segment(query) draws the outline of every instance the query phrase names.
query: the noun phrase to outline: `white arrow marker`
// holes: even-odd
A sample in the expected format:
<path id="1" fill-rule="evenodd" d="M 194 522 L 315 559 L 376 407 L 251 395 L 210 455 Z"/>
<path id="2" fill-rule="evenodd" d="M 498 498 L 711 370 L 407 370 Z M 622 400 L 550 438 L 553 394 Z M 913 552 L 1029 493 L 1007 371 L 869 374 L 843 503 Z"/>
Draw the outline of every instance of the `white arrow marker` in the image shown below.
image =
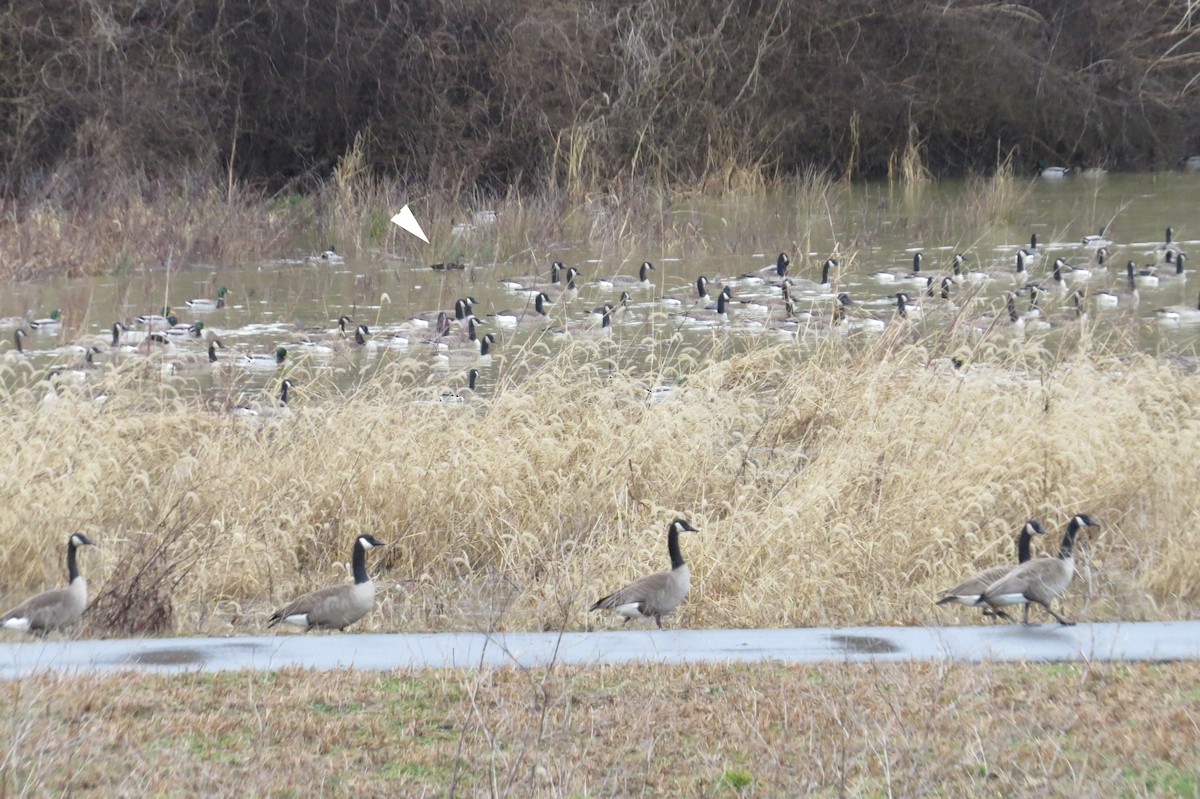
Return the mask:
<path id="1" fill-rule="evenodd" d="M 410 233 L 428 244 L 429 241 L 407 204 L 390 220 L 404 230 Z"/>

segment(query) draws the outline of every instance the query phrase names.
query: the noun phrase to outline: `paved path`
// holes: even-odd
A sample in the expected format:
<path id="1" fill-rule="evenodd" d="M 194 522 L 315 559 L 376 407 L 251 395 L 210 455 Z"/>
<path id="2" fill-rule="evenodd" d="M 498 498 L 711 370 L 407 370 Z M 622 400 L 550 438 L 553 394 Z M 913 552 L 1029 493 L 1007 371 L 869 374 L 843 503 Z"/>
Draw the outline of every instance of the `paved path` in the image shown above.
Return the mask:
<path id="1" fill-rule="evenodd" d="M 801 663 L 929 660 L 976 661 L 1075 661 L 1082 660 L 1163 661 L 1200 659 L 1200 621 L 1079 624 L 1073 627 L 1008 625 L 940 627 L 868 627 L 833 629 L 660 630 L 649 629 L 556 633 L 305 634 L 219 638 L 184 638 L 68 641 L 22 638 L 0 644 L 0 678 L 12 678 L 44 670 L 99 671 L 132 669 L 165 672 L 254 669 L 261 670 L 295 667 L 322 669 L 348 667 L 373 670 L 428 667 L 541 666 L 554 662 L 575 665 L 615 664 L 642 661 L 666 663 L 735 661 Z"/>

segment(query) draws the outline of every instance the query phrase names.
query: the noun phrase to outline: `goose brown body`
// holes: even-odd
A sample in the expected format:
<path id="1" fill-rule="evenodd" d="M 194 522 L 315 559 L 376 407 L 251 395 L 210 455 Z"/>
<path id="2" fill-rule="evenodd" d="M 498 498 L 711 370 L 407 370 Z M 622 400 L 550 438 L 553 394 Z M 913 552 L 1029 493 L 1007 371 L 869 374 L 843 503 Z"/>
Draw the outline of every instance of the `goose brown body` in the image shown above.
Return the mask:
<path id="1" fill-rule="evenodd" d="M 306 630 L 317 629 L 336 629 L 341 630 L 365 616 L 374 607 L 375 587 L 366 570 L 365 561 L 365 550 L 384 544 L 370 535 L 362 535 L 356 541 L 352 555 L 355 582 L 331 586 L 316 590 L 302 596 L 274 613 L 267 622 L 268 628 L 282 622 L 302 627 Z"/>
<path id="2" fill-rule="evenodd" d="M 29 598 L 0 617 L 0 627 L 30 632 L 39 635 L 44 635 L 54 629 L 75 623 L 82 616 L 87 604 L 87 583 L 77 569 L 76 551 L 79 546 L 94 545 L 83 533 L 74 533 L 68 538 L 67 561 L 69 582 L 67 586 L 46 591 Z"/>
<path id="3" fill-rule="evenodd" d="M 676 518 L 668 528 L 668 547 L 672 565 L 671 570 L 652 574 L 639 578 L 628 585 L 598 600 L 589 610 L 609 610 L 625 617 L 626 623 L 633 618 L 654 618 L 658 627 L 662 628 L 661 616 L 671 613 L 684 600 L 690 588 L 690 571 L 681 554 L 677 538 L 681 531 L 698 531 L 685 520 Z"/>
<path id="4" fill-rule="evenodd" d="M 941 605 L 954 603 L 966 605 L 975 605 L 984 591 L 991 585 L 1014 569 L 1015 565 L 998 565 L 979 572 L 951 588 L 944 591 L 936 604 Z M 1039 522 L 1031 519 L 1023 526 L 1018 539 L 1018 565 L 1028 562 L 1031 558 L 1030 546 L 1032 535 L 1042 535 L 1046 532 Z M 995 615 L 995 612 L 987 608 L 984 615 Z"/>
<path id="5" fill-rule="evenodd" d="M 977 604 L 987 604 L 998 613 L 1007 617 L 999 608 L 1010 605 L 1024 604 L 1023 623 L 1028 624 L 1029 604 L 1033 603 L 1041 606 L 1062 625 L 1074 624 L 1051 609 L 1051 602 L 1060 597 L 1069 585 L 1074 574 L 1073 550 L 1075 539 L 1080 529 L 1085 526 L 1098 526 L 1097 522 L 1084 514 L 1078 514 L 1071 519 L 1063 539 L 1058 556 L 1037 558 L 1017 567 L 988 586 L 981 595 Z"/>

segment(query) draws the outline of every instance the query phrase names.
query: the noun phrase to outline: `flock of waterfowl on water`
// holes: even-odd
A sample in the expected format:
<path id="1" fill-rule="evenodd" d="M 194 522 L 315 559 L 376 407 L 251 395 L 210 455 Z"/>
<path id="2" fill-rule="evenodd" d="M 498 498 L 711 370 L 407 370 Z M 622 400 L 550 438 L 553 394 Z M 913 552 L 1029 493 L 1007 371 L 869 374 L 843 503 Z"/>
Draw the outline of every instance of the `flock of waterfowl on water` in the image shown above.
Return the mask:
<path id="1" fill-rule="evenodd" d="M 378 331 L 343 314 L 332 327 L 321 325 L 297 331 L 269 352 L 233 352 L 204 320 L 182 322 L 167 308 L 114 324 L 104 342 L 85 339 L 73 346 L 85 360 L 71 369 L 58 368 L 50 376 L 83 382 L 101 354 L 144 356 L 172 369 L 202 367 L 272 371 L 286 366 L 290 357 L 328 357 L 342 352 L 396 350 L 422 353 L 435 366 L 462 366 L 472 387 L 500 339 L 482 327 L 555 336 L 610 335 L 614 325 L 655 314 L 684 328 L 763 330 L 795 337 L 815 331 L 870 330 L 946 315 L 960 319 L 982 293 L 971 286 L 1001 285 L 1004 308 L 966 317 L 968 328 L 980 331 L 1074 323 L 1087 313 L 1091 301 L 1098 309 L 1136 306 L 1140 291 L 1187 280 L 1186 256 L 1168 227 L 1163 241 L 1151 250 L 1152 263 L 1128 258 L 1122 270 L 1110 267 L 1117 246 L 1102 229 L 1081 239 L 1075 257 L 1045 252 L 1035 235 L 1004 264 L 998 259 L 977 259 L 969 253 L 954 253 L 934 270 L 923 252 L 913 252 L 910 267 L 874 271 L 873 282 L 895 290 L 890 309 L 865 308 L 841 288 L 837 253 L 824 258 L 810 280 L 792 274 L 789 253 L 779 253 L 774 262 L 728 276 L 698 276 L 690 287 L 662 293 L 653 279 L 655 264 L 645 260 L 633 274 L 590 278 L 590 290 L 612 295 L 601 303 L 584 302 L 582 310 L 554 314 L 552 308 L 577 307 L 585 281 L 581 268 L 554 261 L 547 273 L 504 278 L 499 282 L 525 303 L 476 315 L 480 304 L 473 296 L 460 297 L 449 307 L 420 312 Z M 1057 556 L 1030 558 L 1031 539 L 1046 532 L 1036 519 L 1024 523 L 1018 539 L 1018 564 L 993 567 L 946 591 L 938 603 L 978 606 L 988 615 L 1008 619 L 1005 607 L 1023 604 L 1026 624 L 1031 603 L 1041 606 L 1061 624 L 1071 623 L 1050 607 L 1065 591 L 1074 573 L 1073 549 L 1078 532 L 1097 523 L 1085 514 L 1071 516 Z M 375 589 L 366 567 L 365 552 L 384 544 L 368 534 L 356 538 L 352 552 L 354 582 L 316 590 L 279 609 L 266 623 L 341 630 L 365 616 L 374 605 Z M 680 552 L 679 534 L 696 529 L 680 517 L 667 527 L 671 570 L 645 576 L 597 601 L 590 609 L 611 611 L 626 619 L 653 618 L 657 624 L 686 598 L 690 584 L 689 569 Z M 67 540 L 68 586 L 34 596 L 0 617 L 0 627 L 42 634 L 77 622 L 86 607 L 87 589 L 78 567 L 76 549 L 94 543 L 80 532 Z M 60 334 L 65 320 L 57 310 L 44 318 L 16 320 L 11 357 L 21 357 L 30 332 Z M 197 314 L 219 313 L 232 292 L 222 285 L 211 298 L 187 300 L 182 306 Z M 1155 315 L 1165 323 L 1200 320 L 1200 305 L 1159 309 Z M 286 407 L 292 378 L 282 377 L 277 407 Z M 331 248 L 316 260 L 337 264 L 343 259 Z M 266 411 L 261 406 L 234 410 L 256 416 Z M 442 263 L 434 268 L 449 272 L 462 265 Z M 461 400 L 461 394 L 445 393 L 443 400 Z"/>
<path id="2" fill-rule="evenodd" d="M 980 572 L 942 593 L 937 605 L 956 604 L 979 607 L 985 615 L 1013 621 L 1003 608 L 1022 604 L 1024 625 L 1029 625 L 1029 606 L 1039 605 L 1061 625 L 1075 624 L 1052 609 L 1051 603 L 1062 596 L 1074 576 L 1074 546 L 1081 529 L 1099 525 L 1085 513 L 1071 516 L 1057 555 L 1031 558 L 1031 537 L 1047 533 L 1038 520 L 1030 520 L 1022 526 L 1018 539 L 1018 562 L 1014 565 L 997 565 Z M 306 630 L 319 629 L 342 630 L 366 616 L 375 604 L 375 585 L 366 568 L 366 550 L 386 545 L 368 533 L 357 537 L 351 553 L 353 581 L 324 587 L 308 592 L 273 613 L 265 622 L 267 628 L 286 623 Z M 606 610 L 624 618 L 626 624 L 633 619 L 653 619 L 661 630 L 663 616 L 673 613 L 690 591 L 690 570 L 681 553 L 679 537 L 682 532 L 699 532 L 686 520 L 678 517 L 669 524 L 667 534 L 671 569 L 646 575 L 597 600 L 588 610 Z M 78 531 L 68 537 L 67 548 L 68 586 L 39 593 L 0 616 L 0 628 L 28 632 L 40 636 L 77 623 L 87 607 L 87 586 L 77 564 L 77 549 L 95 543 Z"/>
<path id="3" fill-rule="evenodd" d="M 546 273 L 498 278 L 516 301 L 509 307 L 482 308 L 474 296 L 461 296 L 447 307 L 422 310 L 388 324 L 368 324 L 344 313 L 334 323 L 287 328 L 252 324 L 243 329 L 222 330 L 213 322 L 234 292 L 220 285 L 211 297 L 189 299 L 177 306 L 114 322 L 103 334 L 76 334 L 75 341 L 64 342 L 68 322 L 62 312 L 0 320 L 0 327 L 13 327 L 12 345 L 5 357 L 9 362 L 33 353 L 55 359 L 45 374 L 55 383 L 82 384 L 101 372 L 101 360 L 142 359 L 171 374 L 204 369 L 269 373 L 297 358 L 315 363 L 343 354 L 388 352 L 424 360 L 434 369 L 467 371 L 488 362 L 502 345 L 523 338 L 603 337 L 626 325 L 651 323 L 681 330 L 723 330 L 744 335 L 799 339 L 856 331 L 881 332 L 893 324 L 919 320 L 924 331 L 944 326 L 969 336 L 1068 327 L 1096 311 L 1137 308 L 1144 292 L 1183 285 L 1188 277 L 1187 257 L 1169 226 L 1162 242 L 1141 248 L 1110 241 L 1105 227 L 1072 245 L 1041 245 L 1035 232 L 1026 246 L 991 255 L 914 251 L 903 267 L 863 268 L 867 256 L 805 255 L 802 260 L 812 276 L 796 275 L 790 254 L 781 251 L 771 263 L 722 275 L 699 275 L 673 290 L 655 281 L 656 265 L 645 260 L 630 274 L 585 277 L 582 268 L 554 261 Z M 1155 308 L 1154 317 L 1164 325 L 1200 324 L 1200 300 L 1195 304 Z M 274 338 L 274 345 L 255 351 L 229 344 L 230 337 L 244 338 L 255 332 Z M 317 263 L 339 264 L 343 259 L 331 248 L 316 259 Z M 29 349 L 33 338 L 54 343 L 49 349 Z M 432 266 L 450 271 L 464 264 L 442 262 Z"/>

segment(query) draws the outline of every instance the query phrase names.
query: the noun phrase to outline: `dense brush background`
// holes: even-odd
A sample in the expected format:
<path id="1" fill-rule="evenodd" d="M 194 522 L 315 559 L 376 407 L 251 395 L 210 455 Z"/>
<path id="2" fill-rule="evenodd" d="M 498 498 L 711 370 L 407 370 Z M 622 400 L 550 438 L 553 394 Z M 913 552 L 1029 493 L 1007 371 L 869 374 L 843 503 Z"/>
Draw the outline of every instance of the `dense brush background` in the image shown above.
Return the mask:
<path id="1" fill-rule="evenodd" d="M 442 189 L 495 191 L 647 176 L 670 182 L 725 181 L 733 167 L 790 173 L 815 165 L 839 174 L 883 175 L 907 145 L 920 147 L 934 173 L 992 168 L 998 155 L 1015 149 L 1020 160 L 1135 168 L 1174 166 L 1200 143 L 1195 8 L 1184 0 L 1002 3 L 973 0 L 826 3 L 819 0 L 711 3 L 433 0 L 313 4 L 299 0 L 179 3 L 166 0 L 9 3 L 0 16 L 0 191 L 10 198 L 46 192 L 78 200 L 127 180 L 191 174 L 244 181 L 273 190 L 311 186 L 328 178 L 336 161 L 361 134 L 371 143 L 371 171 Z"/>

